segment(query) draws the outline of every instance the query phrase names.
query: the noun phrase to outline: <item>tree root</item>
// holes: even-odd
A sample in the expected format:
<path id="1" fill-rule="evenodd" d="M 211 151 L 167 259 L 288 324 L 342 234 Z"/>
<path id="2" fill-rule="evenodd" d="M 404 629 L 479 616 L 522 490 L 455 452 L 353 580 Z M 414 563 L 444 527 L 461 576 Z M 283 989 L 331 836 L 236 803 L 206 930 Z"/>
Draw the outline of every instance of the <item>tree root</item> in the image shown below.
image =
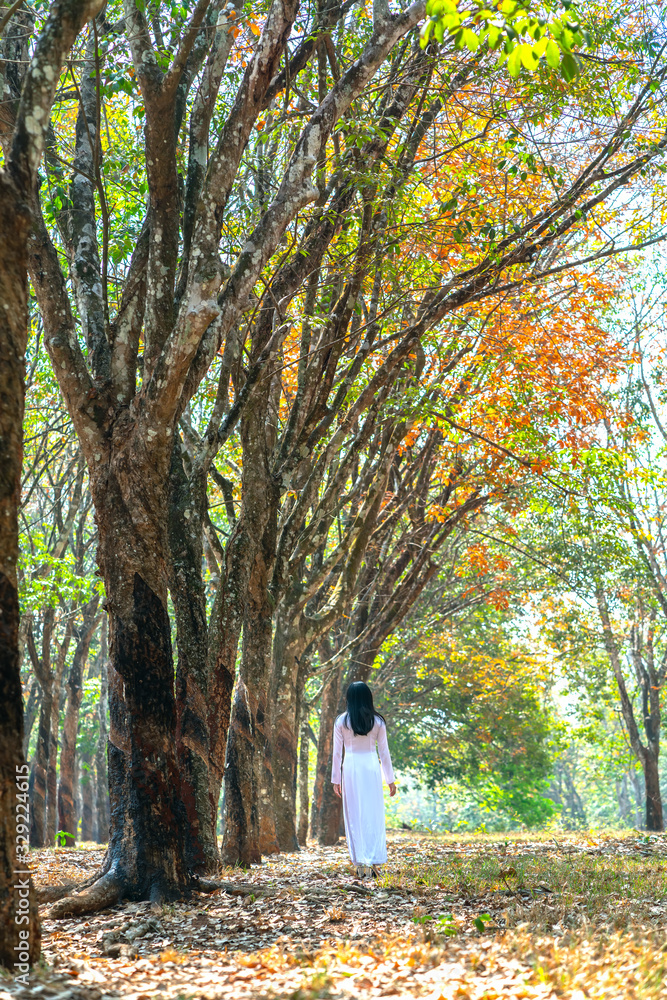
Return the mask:
<path id="1" fill-rule="evenodd" d="M 84 883 L 74 882 L 66 883 L 66 884 L 41 887 L 35 887 L 35 895 L 39 905 L 56 902 L 62 898 L 80 890 L 84 887 Z"/>
<path id="2" fill-rule="evenodd" d="M 87 888 L 75 895 L 69 895 L 55 903 L 47 914 L 47 919 L 60 919 L 94 913 L 114 905 L 121 897 L 121 885 L 114 876 L 104 875 Z"/>
<path id="3" fill-rule="evenodd" d="M 78 882 L 69 882 L 58 885 L 53 885 L 40 887 L 36 887 L 35 894 L 38 905 L 42 905 L 55 902 L 74 893 L 79 893 L 93 884 L 98 881 L 103 873 L 103 870 L 98 869 L 94 875 L 85 880 Z"/>
<path id="4" fill-rule="evenodd" d="M 73 885 L 53 887 L 42 891 L 60 893 L 54 897 L 56 901 L 47 914 L 47 919 L 64 919 L 94 913 L 114 905 L 123 897 L 122 886 L 120 882 L 115 876 L 108 874 L 96 878 L 92 883 L 82 884 L 81 891 L 75 894 L 63 895 L 73 889 Z M 257 899 L 279 895 L 285 892 L 285 886 L 264 886 L 254 883 L 222 881 L 203 878 L 195 878 L 189 888 L 200 893 L 212 893 L 218 891 L 234 896 L 253 896 Z M 325 899 L 331 898 L 332 894 L 351 892 L 369 897 L 373 892 L 368 888 L 351 884 L 333 886 L 329 889 L 310 888 L 303 892 L 292 890 L 294 894 Z"/>

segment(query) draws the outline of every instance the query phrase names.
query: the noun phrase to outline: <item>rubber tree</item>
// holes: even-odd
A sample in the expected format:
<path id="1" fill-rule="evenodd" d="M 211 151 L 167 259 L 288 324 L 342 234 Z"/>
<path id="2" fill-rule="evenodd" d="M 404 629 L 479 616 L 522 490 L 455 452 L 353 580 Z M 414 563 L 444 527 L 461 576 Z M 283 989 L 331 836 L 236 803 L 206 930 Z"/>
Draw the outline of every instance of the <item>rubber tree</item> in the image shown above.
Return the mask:
<path id="1" fill-rule="evenodd" d="M 25 58 L 15 80 L 22 90 L 20 104 L 6 100 L 7 62 L 0 62 L 0 80 L 3 86 L 2 138 L 5 163 L 0 173 L 0 223 L 4 237 L 0 245 L 0 682 L 2 686 L 0 710 L 0 962 L 24 975 L 39 955 L 40 935 L 36 904 L 32 892 L 25 893 L 25 909 L 16 887 L 20 880 L 30 885 L 27 863 L 27 824 L 19 822 L 20 804 L 27 802 L 27 780 L 16 781 L 28 773 L 22 757 L 23 709 L 19 669 L 19 609 L 16 566 L 18 555 L 18 507 L 20 494 L 24 400 L 25 354 L 29 327 L 28 304 L 28 240 L 31 222 L 30 203 L 44 146 L 46 127 L 62 64 L 84 22 L 99 9 L 94 3 L 66 1 L 54 3 L 38 38 L 30 62 Z M 1 26 L 2 57 L 13 57 L 10 69 L 15 69 L 19 57 L 27 55 L 25 41 L 4 37 L 9 18 L 4 17 Z M 24 30 L 30 19 L 22 12 L 19 27 Z"/>

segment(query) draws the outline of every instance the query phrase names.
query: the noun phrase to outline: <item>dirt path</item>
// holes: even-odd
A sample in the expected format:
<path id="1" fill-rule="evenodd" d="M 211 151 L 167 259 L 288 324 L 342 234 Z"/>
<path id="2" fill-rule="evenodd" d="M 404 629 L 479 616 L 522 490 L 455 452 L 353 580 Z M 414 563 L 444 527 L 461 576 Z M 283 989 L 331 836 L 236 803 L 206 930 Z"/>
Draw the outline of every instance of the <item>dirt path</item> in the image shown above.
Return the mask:
<path id="1" fill-rule="evenodd" d="M 278 856 L 249 872 L 224 871 L 228 889 L 170 905 L 125 904 L 84 920 L 49 920 L 43 907 L 43 965 L 25 989 L 7 977 L 0 979 L 0 1000 L 27 996 L 81 1000 L 148 1000 L 153 997 L 174 998 L 278 997 L 304 1000 L 358 996 L 411 996 L 447 1000 L 492 1000 L 503 998 L 667 997 L 664 943 L 667 913 L 661 879 L 667 878 L 663 838 L 592 841 L 572 838 L 559 844 L 543 840 L 478 838 L 461 841 L 396 834 L 390 837 L 387 875 L 379 886 L 355 879 L 344 846 Z M 36 883 L 50 885 L 82 878 L 95 870 L 104 853 L 95 849 L 35 853 Z M 598 870 L 600 882 L 632 869 L 647 892 L 637 902 L 612 891 L 602 900 L 594 885 Z M 596 898 L 578 904 L 561 875 L 569 876 L 575 890 L 583 878 Z M 625 914 L 634 916 L 622 927 L 617 921 Z M 619 916 L 609 915 L 614 903 Z"/>

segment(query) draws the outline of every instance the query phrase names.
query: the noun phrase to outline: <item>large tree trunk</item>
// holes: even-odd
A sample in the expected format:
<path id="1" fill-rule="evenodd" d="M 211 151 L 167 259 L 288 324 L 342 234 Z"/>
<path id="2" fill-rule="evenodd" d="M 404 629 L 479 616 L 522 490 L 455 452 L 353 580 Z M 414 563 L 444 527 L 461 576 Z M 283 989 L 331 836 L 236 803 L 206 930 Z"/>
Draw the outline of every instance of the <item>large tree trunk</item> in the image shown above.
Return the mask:
<path id="1" fill-rule="evenodd" d="M 318 738 L 316 771 L 311 812 L 311 834 L 321 845 L 330 846 L 338 843 L 341 813 L 340 801 L 334 794 L 331 779 L 334 722 L 338 714 L 341 696 L 342 667 L 335 667 L 331 671 L 324 684 L 321 697 L 320 728 Z"/>
<path id="2" fill-rule="evenodd" d="M 243 503 L 237 545 L 250 568 L 245 596 L 241 661 L 229 730 L 225 772 L 223 861 L 247 865 L 260 862 L 260 795 L 272 803 L 273 794 L 270 754 L 270 708 L 269 687 L 273 614 L 273 601 L 269 592 L 269 578 L 275 554 L 279 489 L 270 476 L 266 461 L 265 409 L 260 398 L 247 404 L 241 429 L 243 444 Z M 270 818 L 261 833 L 265 851 L 273 849 Z"/>
<path id="3" fill-rule="evenodd" d="M 22 427 L 24 407 L 24 362 L 28 328 L 28 295 L 26 243 L 29 226 L 29 212 L 5 172 L 0 170 L 0 362 L 0 964 L 10 968 L 15 975 L 26 975 L 29 965 L 38 960 L 40 949 L 40 931 L 37 910 L 28 869 L 28 770 L 23 757 L 23 709 L 19 665 L 19 608 L 16 569 L 18 554 L 18 511 L 22 457 Z"/>
<path id="4" fill-rule="evenodd" d="M 170 478 L 169 539 L 171 558 L 171 577 L 170 586 L 176 614 L 178 659 L 176 672 L 177 742 L 178 761 L 181 777 L 181 794 L 188 818 L 186 848 L 189 868 L 215 871 L 219 860 L 215 830 L 217 801 L 212 802 L 209 775 L 210 740 L 208 722 L 208 643 L 205 590 L 202 574 L 203 542 L 203 518 L 206 507 L 206 486 L 205 475 L 186 476 L 178 443 L 172 454 Z"/>
<path id="5" fill-rule="evenodd" d="M 176 710 L 170 624 L 167 609 L 166 489 L 169 452 L 133 438 L 132 416 L 128 414 L 128 427 L 115 426 L 115 439 L 105 466 L 91 470 L 91 484 L 98 527 L 98 559 L 103 573 L 109 614 L 109 695 L 110 725 L 108 763 L 111 821 L 109 845 L 100 877 L 89 889 L 55 904 L 51 912 L 57 917 L 100 909 L 121 898 L 163 900 L 180 897 L 190 880 L 185 849 L 187 818 L 180 797 L 180 780 L 176 751 Z"/>
<path id="6" fill-rule="evenodd" d="M 254 560 L 244 616 L 241 662 L 230 724 L 225 773 L 223 861 L 230 864 L 248 865 L 261 862 L 262 847 L 265 853 L 274 852 L 275 830 L 271 830 L 271 812 L 267 808 L 273 797 L 270 751 L 270 702 L 268 689 L 272 623 L 272 608 L 267 595 L 268 571 L 261 551 Z M 262 830 L 260 822 L 260 812 L 264 812 L 265 820 Z"/>

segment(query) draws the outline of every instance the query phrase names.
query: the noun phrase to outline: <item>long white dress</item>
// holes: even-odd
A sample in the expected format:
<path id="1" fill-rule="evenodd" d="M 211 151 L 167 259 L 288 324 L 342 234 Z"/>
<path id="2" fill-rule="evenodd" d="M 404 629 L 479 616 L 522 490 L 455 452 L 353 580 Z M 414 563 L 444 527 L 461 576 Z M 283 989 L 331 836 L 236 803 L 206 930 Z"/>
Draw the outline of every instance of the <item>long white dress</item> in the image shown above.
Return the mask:
<path id="1" fill-rule="evenodd" d="M 387 859 L 385 815 L 380 761 L 385 780 L 390 785 L 394 780 L 393 768 L 387 742 L 386 724 L 376 715 L 374 727 L 365 736 L 357 735 L 345 723 L 347 717 L 344 713 L 336 720 L 334 731 L 332 782 L 342 786 L 343 809 L 347 843 L 352 862 L 356 865 L 383 864 Z M 345 755 L 343 764 L 343 747 Z"/>

